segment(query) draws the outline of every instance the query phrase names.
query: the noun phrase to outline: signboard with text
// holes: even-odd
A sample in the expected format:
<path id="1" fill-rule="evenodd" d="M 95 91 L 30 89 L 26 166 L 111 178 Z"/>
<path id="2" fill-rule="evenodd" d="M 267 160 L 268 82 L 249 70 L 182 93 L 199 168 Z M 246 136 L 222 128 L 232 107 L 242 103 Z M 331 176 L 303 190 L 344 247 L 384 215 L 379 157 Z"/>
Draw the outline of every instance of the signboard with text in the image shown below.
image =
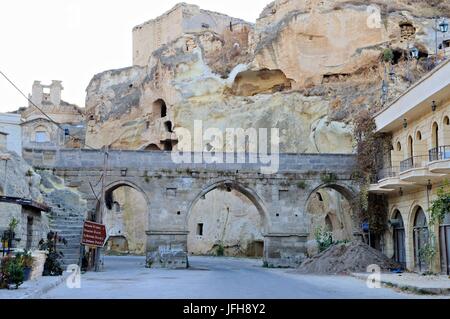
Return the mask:
<path id="1" fill-rule="evenodd" d="M 105 245 L 106 237 L 106 226 L 104 225 L 88 221 L 85 221 L 83 229 L 82 240 L 81 244 L 84 245 L 92 247 L 102 247 Z"/>

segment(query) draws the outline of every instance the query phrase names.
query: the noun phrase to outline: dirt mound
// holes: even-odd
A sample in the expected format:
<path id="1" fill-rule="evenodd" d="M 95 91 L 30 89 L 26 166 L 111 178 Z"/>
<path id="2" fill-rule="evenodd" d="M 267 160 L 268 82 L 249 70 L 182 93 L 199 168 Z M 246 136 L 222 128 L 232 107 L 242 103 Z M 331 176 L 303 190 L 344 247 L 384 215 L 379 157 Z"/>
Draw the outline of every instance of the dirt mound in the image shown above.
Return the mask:
<path id="1" fill-rule="evenodd" d="M 343 274 L 357 272 L 366 272 L 369 265 L 376 264 L 383 270 L 388 270 L 401 267 L 399 265 L 388 258 L 380 252 L 361 242 L 353 242 L 351 243 L 334 245 L 320 254 L 303 262 L 298 269 L 299 272 L 305 274 Z"/>

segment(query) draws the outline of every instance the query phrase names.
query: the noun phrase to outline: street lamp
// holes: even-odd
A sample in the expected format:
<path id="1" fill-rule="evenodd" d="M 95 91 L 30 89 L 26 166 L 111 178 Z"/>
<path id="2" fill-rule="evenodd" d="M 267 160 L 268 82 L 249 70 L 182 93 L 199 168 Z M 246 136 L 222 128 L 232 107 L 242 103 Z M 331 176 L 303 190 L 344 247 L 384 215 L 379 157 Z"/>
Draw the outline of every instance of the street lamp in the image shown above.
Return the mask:
<path id="1" fill-rule="evenodd" d="M 411 58 L 416 59 L 420 58 L 419 57 L 419 51 L 416 47 L 412 47 L 411 49 L 410 47 L 410 54 Z"/>
<path id="2" fill-rule="evenodd" d="M 438 55 L 439 46 L 438 48 L 438 32 L 440 32 L 444 34 L 448 32 L 449 28 L 449 24 L 448 24 L 447 20 L 443 19 L 439 24 L 439 17 L 436 17 L 435 20 L 435 33 L 436 51 L 436 59 Z"/>
<path id="3" fill-rule="evenodd" d="M 441 23 L 439 25 L 440 32 L 445 33 L 447 33 L 449 29 L 449 25 L 447 21 L 448 20 L 443 19 Z"/>

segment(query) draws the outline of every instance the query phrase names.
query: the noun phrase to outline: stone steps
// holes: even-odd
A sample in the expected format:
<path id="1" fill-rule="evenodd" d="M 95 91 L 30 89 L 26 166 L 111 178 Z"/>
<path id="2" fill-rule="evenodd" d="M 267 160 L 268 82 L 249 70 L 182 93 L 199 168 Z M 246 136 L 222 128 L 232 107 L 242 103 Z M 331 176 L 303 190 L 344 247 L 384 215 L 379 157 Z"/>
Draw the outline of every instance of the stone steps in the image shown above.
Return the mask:
<path id="1" fill-rule="evenodd" d="M 80 245 L 82 233 L 84 218 L 78 215 L 72 214 L 59 212 L 54 214 L 51 223 L 51 229 L 59 234 L 58 235 L 66 239 L 67 245 L 60 243 L 57 244 L 57 250 L 63 253 L 64 257 L 62 259 L 63 265 L 67 267 L 68 265 L 75 264 L 79 264 L 80 252 Z"/>

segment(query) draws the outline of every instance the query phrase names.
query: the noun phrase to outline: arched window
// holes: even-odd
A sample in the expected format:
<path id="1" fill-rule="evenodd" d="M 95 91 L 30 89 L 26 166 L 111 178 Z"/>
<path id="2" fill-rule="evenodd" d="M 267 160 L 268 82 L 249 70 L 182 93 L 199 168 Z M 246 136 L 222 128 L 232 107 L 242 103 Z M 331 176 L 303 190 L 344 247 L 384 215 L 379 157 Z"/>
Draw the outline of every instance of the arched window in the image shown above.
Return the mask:
<path id="1" fill-rule="evenodd" d="M 437 123 L 435 122 L 434 121 L 432 128 L 432 147 L 436 149 L 439 148 L 439 128 Z"/>
<path id="2" fill-rule="evenodd" d="M 397 151 L 401 151 L 402 149 L 401 143 L 399 142 L 397 142 L 397 146 L 396 149 Z"/>
<path id="3" fill-rule="evenodd" d="M 42 126 L 40 126 L 36 128 L 34 132 L 34 141 L 37 143 L 45 143 L 50 141 L 48 132 L 46 128 Z"/>
<path id="4" fill-rule="evenodd" d="M 416 135 L 416 139 L 419 141 L 423 140 L 422 139 L 422 135 L 421 131 L 417 131 Z"/>
<path id="5" fill-rule="evenodd" d="M 410 158 L 414 156 L 414 151 L 413 140 L 412 136 L 409 136 L 408 139 L 408 157 L 410 157 Z"/>
<path id="6" fill-rule="evenodd" d="M 450 125 L 450 118 L 447 116 L 445 116 L 443 122 L 444 125 Z"/>

